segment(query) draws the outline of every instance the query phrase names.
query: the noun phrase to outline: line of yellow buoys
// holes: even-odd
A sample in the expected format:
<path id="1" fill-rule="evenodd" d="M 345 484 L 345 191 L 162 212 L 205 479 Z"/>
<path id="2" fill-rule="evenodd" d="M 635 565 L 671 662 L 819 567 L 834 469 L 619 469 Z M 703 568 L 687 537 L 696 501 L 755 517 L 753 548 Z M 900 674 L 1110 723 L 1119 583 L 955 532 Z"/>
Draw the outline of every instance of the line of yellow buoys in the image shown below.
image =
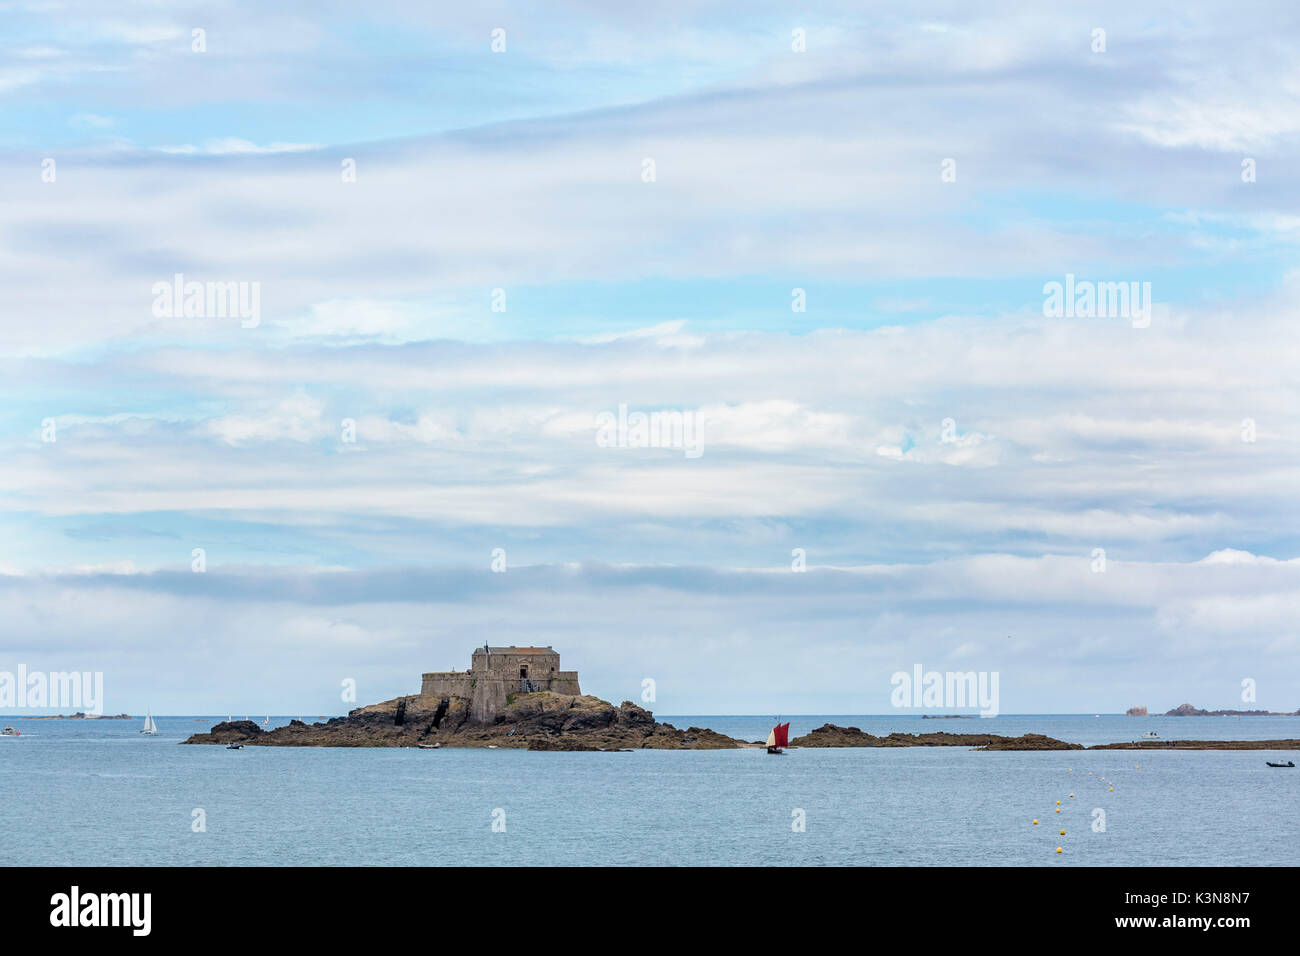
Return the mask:
<path id="1" fill-rule="evenodd" d="M 1061 813 L 1062 800 L 1056 800 L 1055 813 Z M 1108 792 L 1114 793 L 1113 780 L 1108 787 Z M 1055 851 L 1058 855 L 1063 853 L 1063 847 L 1058 846 Z M 1062 836 L 1066 835 L 1066 829 L 1060 829 L 1058 833 Z M 1039 823 L 1039 819 L 1033 819 L 1032 825 L 1037 826 Z M 1073 773 L 1073 768 L 1068 768 L 1066 773 Z M 1105 776 L 1101 776 L 1101 782 L 1107 782 Z M 1069 798 L 1073 799 L 1076 794 L 1070 793 Z M 1140 769 L 1140 765 L 1135 765 L 1135 769 Z M 1094 774 L 1089 770 L 1089 777 Z"/>

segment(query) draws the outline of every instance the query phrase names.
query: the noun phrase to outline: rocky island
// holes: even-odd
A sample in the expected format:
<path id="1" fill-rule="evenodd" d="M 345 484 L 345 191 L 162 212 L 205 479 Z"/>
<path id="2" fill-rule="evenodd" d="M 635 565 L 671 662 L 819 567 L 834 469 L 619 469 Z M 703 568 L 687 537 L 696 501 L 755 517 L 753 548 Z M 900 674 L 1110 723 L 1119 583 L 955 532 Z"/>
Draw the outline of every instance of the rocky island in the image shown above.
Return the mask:
<path id="1" fill-rule="evenodd" d="M 267 746 L 406 747 L 438 745 L 449 747 L 490 747 L 541 750 L 618 751 L 628 749 L 717 749 L 749 746 L 743 742 L 703 728 L 680 729 L 656 721 L 650 712 L 628 701 L 618 706 L 591 696 L 539 691 L 514 696 L 490 723 L 473 720 L 470 700 L 413 695 L 363 707 L 323 723 L 306 724 L 299 721 L 266 732 L 253 721 L 223 722 L 184 741 L 190 744 L 241 744 Z"/>
<path id="2" fill-rule="evenodd" d="M 957 734 L 942 732 L 916 734 L 892 733 L 882 738 L 866 733 L 855 727 L 842 727 L 831 724 L 826 724 L 806 735 L 790 740 L 791 747 L 909 747 L 964 746 L 984 750 L 1064 750 L 1083 749 L 1081 745 L 1068 743 L 1038 734 L 1026 734 L 1020 737 L 1011 737 L 989 734 Z"/>
<path id="3" fill-rule="evenodd" d="M 252 721 L 225 721 L 184 741 L 189 744 L 241 744 L 267 746 L 410 747 L 420 746 L 483 747 L 542 750 L 620 751 L 630 749 L 720 749 L 751 745 L 707 729 L 692 727 L 684 730 L 656 721 L 650 712 L 626 700 L 620 706 L 580 692 L 577 672 L 559 670 L 559 655 L 553 648 L 485 646 L 474 651 L 469 671 L 424 673 L 420 693 L 355 709 L 346 716 L 308 725 L 299 720 L 267 732 Z"/>
<path id="4" fill-rule="evenodd" d="M 347 716 L 311 724 L 298 721 L 268 731 L 249 720 L 220 722 L 207 733 L 195 734 L 183 743 L 225 745 L 375 747 L 464 747 L 616 752 L 634 749 L 729 749 L 761 746 L 696 726 L 683 730 L 655 720 L 651 712 L 627 700 L 618 706 L 581 692 L 577 672 L 560 670 L 559 654 L 552 647 L 484 647 L 474 650 L 470 670 L 424 673 L 420 692 L 352 710 Z M 881 739 L 856 729 L 828 724 L 790 743 L 802 747 L 845 747 L 962 746 L 993 750 L 1078 749 L 1076 745 L 1033 734 L 1016 739 L 988 734 L 892 734 Z"/>
<path id="5" fill-rule="evenodd" d="M 186 744 L 318 747 L 451 747 L 613 752 L 638 749 L 705 750 L 761 747 L 762 743 L 742 741 L 705 728 L 691 727 L 684 730 L 655 720 L 651 712 L 627 700 L 619 705 L 580 692 L 577 672 L 559 671 L 559 655 L 553 648 L 485 646 L 474 651 L 469 671 L 424 673 L 420 692 L 352 710 L 347 716 L 311 724 L 296 720 L 270 731 L 249 720 L 225 721 L 186 740 Z M 1090 749 L 1300 750 L 1300 740 L 1240 741 L 1189 741 L 1145 740 L 1088 747 L 1033 733 L 1015 737 L 978 733 L 891 733 L 884 737 L 828 723 L 789 743 L 795 748 L 894 747 L 964 747 L 988 751 L 1056 751 Z"/>
<path id="6" fill-rule="evenodd" d="M 963 746 L 989 751 L 1112 750 L 1300 750 L 1300 739 L 1249 740 L 1245 741 L 1221 740 L 1144 740 L 1095 745 L 1088 747 L 1033 733 L 1012 737 L 989 734 L 952 734 L 945 732 L 917 734 L 892 733 L 884 737 L 878 737 L 855 728 L 826 724 L 806 735 L 791 740 L 791 747 L 904 747 Z"/>
<path id="7" fill-rule="evenodd" d="M 1264 710 L 1206 710 L 1198 708 L 1187 702 L 1165 712 L 1162 716 L 1170 717 L 1193 716 L 1300 716 L 1300 710 L 1293 712 L 1272 712 Z M 1131 708 L 1126 712 L 1128 716 L 1146 717 L 1150 715 L 1146 706 L 1137 706 Z"/>
<path id="8" fill-rule="evenodd" d="M 126 714 L 110 715 L 90 714 L 83 712 L 77 712 L 70 715 L 37 715 L 26 719 L 49 720 L 128 720 L 133 719 L 131 715 Z"/>
<path id="9" fill-rule="evenodd" d="M 1246 740 L 1144 740 L 1095 745 L 1085 749 L 1094 750 L 1295 750 L 1300 749 L 1300 739 Z"/>
<path id="10" fill-rule="evenodd" d="M 1300 710 L 1293 712 L 1272 712 L 1264 710 L 1217 710 L 1211 711 L 1197 708 L 1189 703 L 1185 703 L 1166 712 L 1163 716 L 1300 716 Z"/>

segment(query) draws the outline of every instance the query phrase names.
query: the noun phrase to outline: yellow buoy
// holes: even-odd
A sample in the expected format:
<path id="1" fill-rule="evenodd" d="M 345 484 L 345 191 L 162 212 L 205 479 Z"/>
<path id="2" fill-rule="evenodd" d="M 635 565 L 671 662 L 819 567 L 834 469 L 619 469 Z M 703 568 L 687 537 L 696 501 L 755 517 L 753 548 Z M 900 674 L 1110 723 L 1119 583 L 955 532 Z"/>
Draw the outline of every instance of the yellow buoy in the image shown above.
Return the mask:
<path id="1" fill-rule="evenodd" d="M 1059 808 L 1058 808 L 1054 811 L 1059 814 L 1061 812 Z"/>
<path id="2" fill-rule="evenodd" d="M 1065 829 L 1062 829 L 1059 831 L 1060 835 L 1065 835 L 1066 833 Z"/>
<path id="3" fill-rule="evenodd" d="M 1113 792 L 1113 786 L 1107 789 L 1109 789 L 1109 792 Z"/>
<path id="4" fill-rule="evenodd" d="M 1060 854 L 1063 852 L 1061 847 L 1056 848 L 1056 854 Z"/>
<path id="5" fill-rule="evenodd" d="M 1039 824 L 1039 820 L 1035 819 L 1032 821 L 1034 826 Z"/>
<path id="6" fill-rule="evenodd" d="M 1056 804 L 1058 807 L 1061 803 L 1061 801 L 1057 799 Z"/>

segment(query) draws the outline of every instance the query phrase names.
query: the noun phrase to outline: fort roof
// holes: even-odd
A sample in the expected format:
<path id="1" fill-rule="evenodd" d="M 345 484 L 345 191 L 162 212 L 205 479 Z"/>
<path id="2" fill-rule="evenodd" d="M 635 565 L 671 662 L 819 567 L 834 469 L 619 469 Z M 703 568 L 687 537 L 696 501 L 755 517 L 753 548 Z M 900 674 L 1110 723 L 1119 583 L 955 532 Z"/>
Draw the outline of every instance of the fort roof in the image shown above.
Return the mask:
<path id="1" fill-rule="evenodd" d="M 505 647 L 494 646 L 488 648 L 488 653 L 495 654 L 556 654 L 552 647 L 517 647 L 513 646 Z M 473 652 L 476 655 L 483 653 L 484 649 L 480 647 Z"/>

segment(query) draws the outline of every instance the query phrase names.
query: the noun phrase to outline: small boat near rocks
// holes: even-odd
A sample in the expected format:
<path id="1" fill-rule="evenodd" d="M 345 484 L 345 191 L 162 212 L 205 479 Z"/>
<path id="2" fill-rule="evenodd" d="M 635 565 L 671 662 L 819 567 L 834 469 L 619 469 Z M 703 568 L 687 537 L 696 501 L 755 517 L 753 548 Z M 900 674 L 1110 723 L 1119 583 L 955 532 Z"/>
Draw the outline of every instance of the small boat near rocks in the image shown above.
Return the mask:
<path id="1" fill-rule="evenodd" d="M 1294 768 L 1295 765 L 1293 761 L 1281 762 L 1276 762 L 1266 761 L 1267 766 L 1275 768 Z"/>
<path id="2" fill-rule="evenodd" d="M 777 723 L 770 733 L 765 744 L 769 755 L 784 755 L 784 748 L 788 746 L 788 739 L 789 723 Z"/>

